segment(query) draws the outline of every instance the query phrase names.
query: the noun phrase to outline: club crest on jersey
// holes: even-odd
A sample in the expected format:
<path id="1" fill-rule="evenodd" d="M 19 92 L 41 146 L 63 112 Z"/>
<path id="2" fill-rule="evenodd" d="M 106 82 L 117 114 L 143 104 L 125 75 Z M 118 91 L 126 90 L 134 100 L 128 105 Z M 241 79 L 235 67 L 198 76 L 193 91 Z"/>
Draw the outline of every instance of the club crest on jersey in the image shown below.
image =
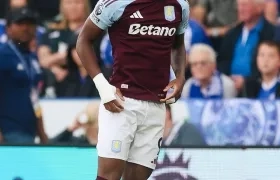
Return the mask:
<path id="1" fill-rule="evenodd" d="M 166 6 L 164 8 L 164 12 L 165 18 L 167 21 L 171 21 L 170 22 L 175 20 L 175 11 L 174 6 Z"/>

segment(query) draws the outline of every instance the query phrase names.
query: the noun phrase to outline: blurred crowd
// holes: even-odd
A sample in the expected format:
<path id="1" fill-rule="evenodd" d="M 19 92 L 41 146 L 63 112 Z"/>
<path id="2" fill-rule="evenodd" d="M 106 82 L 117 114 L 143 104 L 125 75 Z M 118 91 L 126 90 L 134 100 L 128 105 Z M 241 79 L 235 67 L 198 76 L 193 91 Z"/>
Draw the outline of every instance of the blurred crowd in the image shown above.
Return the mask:
<path id="1" fill-rule="evenodd" d="M 81 0 L 7 0 L 3 6 L 3 18 L 0 23 L 0 82 L 8 87 L 0 87 L 0 133 L 0 141 L 21 142 L 33 142 L 36 135 L 40 137 L 41 143 L 66 141 L 96 143 L 96 134 L 87 132 L 85 137 L 77 139 L 72 136 L 73 131 L 81 127 L 89 131 L 88 129 L 96 129 L 96 118 L 89 118 L 90 111 L 83 112 L 66 130 L 50 141 L 44 131 L 43 122 L 29 119 L 43 119 L 39 104 L 35 107 L 35 115 L 26 115 L 28 108 L 24 100 L 19 104 L 20 95 L 11 94 L 16 84 L 24 87 L 20 72 L 26 67 L 19 63 L 11 70 L 13 65 L 11 62 L 13 58 L 22 60 L 26 57 L 38 59 L 34 66 L 41 78 L 32 75 L 32 89 L 36 89 L 38 98 L 98 98 L 98 92 L 93 82 L 82 65 L 76 51 L 76 39 L 83 24 L 95 5 L 97 1 Z M 185 33 L 185 45 L 187 54 L 186 83 L 181 98 L 204 98 L 204 99 L 241 97 L 275 99 L 280 96 L 279 70 L 280 66 L 280 0 L 189 0 L 190 8 L 190 14 L 189 25 Z M 109 79 L 113 66 L 112 49 L 108 33 L 104 32 L 103 36 L 92 45 L 94 49 L 105 77 Z M 16 103 L 23 110 L 22 114 L 14 115 L 6 114 L 14 108 Z M 13 44 L 20 39 L 22 43 L 24 38 L 31 38 L 27 45 L 23 43 L 19 44 Z M 15 104 L 6 98 L 17 99 Z M 17 94 L 26 93 L 22 89 Z M 22 120 L 24 116 L 28 116 L 26 121 Z M 18 51 L 24 56 L 17 55 Z M 37 101 L 35 94 L 33 100 Z M 8 74 L 13 76 L 8 78 Z M 7 119 L 11 119 L 7 124 Z"/>

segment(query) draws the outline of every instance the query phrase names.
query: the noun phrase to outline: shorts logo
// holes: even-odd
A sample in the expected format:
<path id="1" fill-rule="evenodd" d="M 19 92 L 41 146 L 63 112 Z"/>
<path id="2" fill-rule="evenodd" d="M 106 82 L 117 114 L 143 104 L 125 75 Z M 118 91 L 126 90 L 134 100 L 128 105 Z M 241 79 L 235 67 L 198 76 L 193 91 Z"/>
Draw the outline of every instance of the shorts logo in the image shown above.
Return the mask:
<path id="1" fill-rule="evenodd" d="M 118 140 L 113 140 L 112 143 L 112 147 L 111 148 L 113 152 L 117 153 L 121 152 L 121 148 L 122 142 Z"/>
<path id="2" fill-rule="evenodd" d="M 103 11 L 104 5 L 105 4 L 102 3 L 98 4 L 96 8 L 95 13 L 97 16 L 101 15 L 102 11 Z"/>
<path id="3" fill-rule="evenodd" d="M 164 8 L 164 12 L 165 18 L 167 21 L 171 21 L 170 22 L 175 20 L 175 13 L 174 6 L 166 6 Z"/>

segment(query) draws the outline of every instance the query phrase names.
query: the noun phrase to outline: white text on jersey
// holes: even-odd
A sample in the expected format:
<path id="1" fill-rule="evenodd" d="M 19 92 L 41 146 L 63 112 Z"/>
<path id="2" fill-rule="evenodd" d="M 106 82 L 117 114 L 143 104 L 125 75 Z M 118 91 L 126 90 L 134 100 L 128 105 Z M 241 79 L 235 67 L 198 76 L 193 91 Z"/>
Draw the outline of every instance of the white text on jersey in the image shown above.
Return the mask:
<path id="1" fill-rule="evenodd" d="M 131 24 L 129 30 L 128 34 L 135 35 L 139 34 L 144 35 L 164 36 L 173 36 L 176 32 L 176 28 L 162 27 L 150 25 L 151 26 L 141 26 L 141 24 Z"/>

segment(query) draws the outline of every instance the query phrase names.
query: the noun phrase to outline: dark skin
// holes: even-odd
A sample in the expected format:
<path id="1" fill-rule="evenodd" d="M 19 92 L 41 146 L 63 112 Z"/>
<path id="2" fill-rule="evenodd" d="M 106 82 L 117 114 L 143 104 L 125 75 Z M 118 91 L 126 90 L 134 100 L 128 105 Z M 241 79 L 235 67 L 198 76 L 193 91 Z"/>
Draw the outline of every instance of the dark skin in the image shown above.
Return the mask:
<path id="1" fill-rule="evenodd" d="M 7 29 L 7 33 L 10 39 L 17 43 L 22 43 L 28 45 L 32 41 L 36 34 L 36 24 L 29 20 L 23 20 L 16 23 L 11 23 L 13 24 L 8 25 Z"/>
<path id="2" fill-rule="evenodd" d="M 99 157 L 98 161 L 98 176 L 105 178 L 109 180 L 119 180 L 123 176 L 123 180 L 144 180 L 148 179 L 152 172 L 152 169 L 137 164 L 126 162 L 122 160 Z M 92 48 L 92 43 L 104 32 L 94 24 L 88 18 L 85 24 L 80 33 L 77 43 L 77 51 L 84 66 L 91 77 L 94 78 L 97 74 L 101 73 L 100 67 L 97 62 L 97 58 L 95 53 Z M 171 87 L 174 92 L 164 99 L 159 100 L 163 103 L 172 98 L 179 99 L 184 85 L 185 79 L 185 64 L 186 54 L 184 44 L 184 34 L 176 36 L 174 44 L 172 48 L 172 66 L 177 78 L 169 83 L 164 90 L 166 93 Z M 116 113 L 120 112 L 125 108 L 116 100 L 112 101 L 104 104 L 105 108 L 109 111 Z M 124 100 L 123 96 L 119 88 L 116 93 L 120 98 L 122 100 Z"/>
<path id="3" fill-rule="evenodd" d="M 173 89 L 173 92 L 164 99 L 159 100 L 163 103 L 173 98 L 175 98 L 175 102 L 176 101 L 181 97 L 181 95 L 185 81 L 185 70 L 186 64 L 185 60 L 186 58 L 186 54 L 184 42 L 184 34 L 182 34 L 175 37 L 175 40 L 173 44 L 171 58 L 171 65 L 175 73 L 176 77 L 176 79 L 172 80 L 166 87 L 163 92 L 167 92 L 169 89 Z"/>
<path id="4" fill-rule="evenodd" d="M 93 78 L 98 74 L 101 73 L 101 72 L 96 55 L 92 48 L 92 43 L 102 34 L 103 30 L 102 30 L 98 27 L 92 23 L 91 19 L 87 19 L 84 26 L 81 31 L 78 38 L 77 43 L 77 51 L 80 58 L 83 64 L 89 75 Z M 120 112 L 123 110 L 123 106 L 117 101 L 119 100 L 114 100 L 112 101 L 104 104 L 105 108 L 109 111 L 116 113 Z M 117 88 L 116 93 L 120 98 L 120 99 L 124 101 L 124 99 L 120 89 Z"/>

